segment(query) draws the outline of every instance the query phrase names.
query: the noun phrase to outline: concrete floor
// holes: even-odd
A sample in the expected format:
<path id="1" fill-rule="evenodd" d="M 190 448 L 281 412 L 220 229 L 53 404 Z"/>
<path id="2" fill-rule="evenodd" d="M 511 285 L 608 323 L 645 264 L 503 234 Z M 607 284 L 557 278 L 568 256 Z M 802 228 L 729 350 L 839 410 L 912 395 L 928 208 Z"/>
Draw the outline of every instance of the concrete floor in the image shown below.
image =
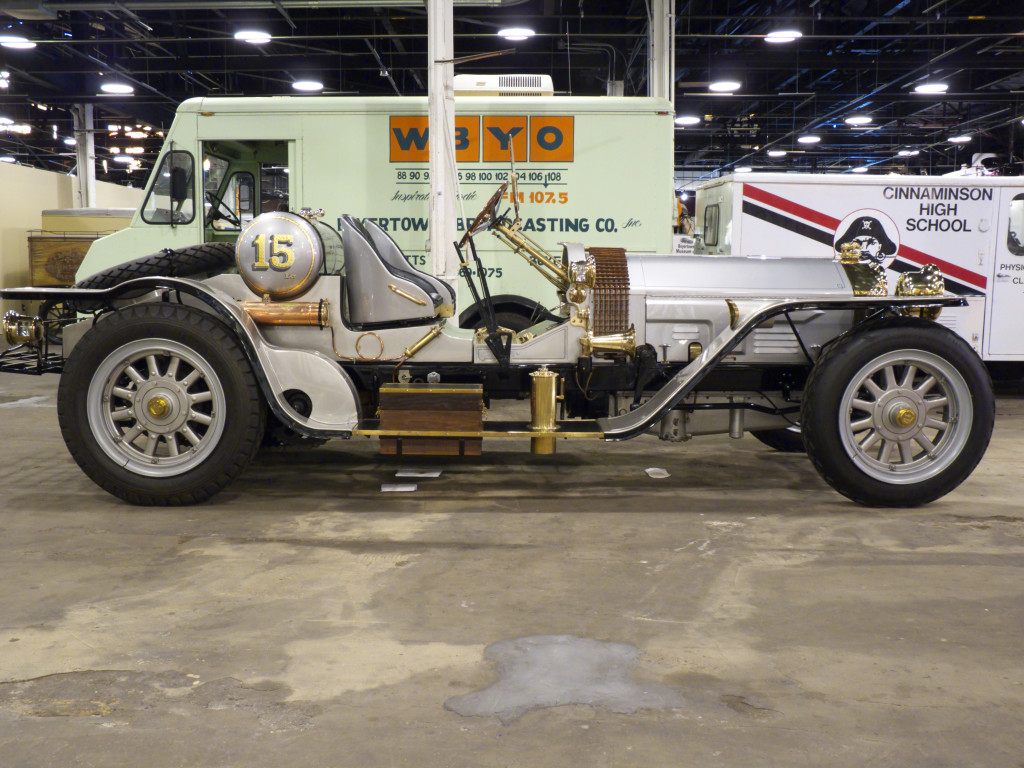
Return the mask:
<path id="1" fill-rule="evenodd" d="M 953 495 L 918 510 L 870 510 L 853 505 L 823 485 L 804 456 L 775 454 L 753 439 L 702 438 L 680 447 L 648 437 L 617 445 L 560 442 L 556 458 L 532 457 L 523 442 L 494 444 L 482 459 L 441 465 L 441 478 L 420 480 L 416 493 L 381 493 L 400 463 L 379 458 L 373 440 L 338 443 L 301 456 L 266 455 L 212 503 L 192 508 L 142 509 L 123 505 L 89 482 L 66 453 L 55 422 L 55 377 L 0 376 L 0 574 L 0 766 L 280 767 L 323 766 L 896 766 L 1019 767 L 1024 759 L 1024 516 L 1019 479 L 1024 399 L 1001 397 L 993 445 L 974 476 Z M 505 703 L 528 695 L 496 683 L 503 640 L 554 635 L 570 650 L 548 657 L 540 681 L 559 679 L 539 699 L 597 702 L 512 711 Z M 638 709 L 607 691 L 571 690 L 573 647 L 624 651 L 616 662 L 592 658 L 591 678 L 608 674 L 652 709 Z M 489 696 L 502 715 L 459 715 L 460 706 Z M 651 479 L 644 469 L 667 468 L 670 478 Z"/>

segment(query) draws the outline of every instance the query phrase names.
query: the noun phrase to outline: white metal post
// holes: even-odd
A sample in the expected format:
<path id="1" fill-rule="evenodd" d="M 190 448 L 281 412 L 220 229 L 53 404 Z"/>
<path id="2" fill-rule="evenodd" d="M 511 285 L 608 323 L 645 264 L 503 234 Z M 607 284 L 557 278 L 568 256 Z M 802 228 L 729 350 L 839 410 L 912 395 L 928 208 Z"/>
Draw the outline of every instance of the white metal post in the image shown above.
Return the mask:
<path id="1" fill-rule="evenodd" d="M 453 36 L 453 0 L 428 0 L 427 7 L 428 28 L 428 109 L 430 200 L 428 245 L 432 258 L 434 274 L 454 283 L 457 279 L 458 263 L 452 243 L 456 240 L 455 218 L 458 207 L 455 190 L 454 109 L 453 70 L 454 47 Z"/>
<path id="2" fill-rule="evenodd" d="M 675 50 L 674 38 L 675 0 L 649 0 L 650 17 L 649 22 L 648 55 L 648 96 L 668 99 L 674 108 L 674 96 Z"/>
<path id="3" fill-rule="evenodd" d="M 74 133 L 76 141 L 77 171 L 76 177 L 75 198 L 76 207 L 88 208 L 96 205 L 95 149 L 94 142 L 94 108 L 92 104 L 76 104 L 72 109 Z"/>

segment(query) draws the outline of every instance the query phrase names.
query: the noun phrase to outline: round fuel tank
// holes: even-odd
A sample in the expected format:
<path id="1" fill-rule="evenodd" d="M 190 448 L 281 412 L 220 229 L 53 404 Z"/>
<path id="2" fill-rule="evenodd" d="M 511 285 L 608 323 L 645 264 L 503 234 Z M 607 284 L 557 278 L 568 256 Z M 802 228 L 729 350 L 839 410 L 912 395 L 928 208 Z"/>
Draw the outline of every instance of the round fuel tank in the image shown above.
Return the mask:
<path id="1" fill-rule="evenodd" d="M 308 291 L 324 272 L 334 273 L 341 269 L 341 236 L 328 225 L 289 212 L 269 212 L 256 217 L 241 234 L 236 245 L 236 261 L 239 273 L 248 287 L 255 293 L 278 301 L 297 298 Z"/>

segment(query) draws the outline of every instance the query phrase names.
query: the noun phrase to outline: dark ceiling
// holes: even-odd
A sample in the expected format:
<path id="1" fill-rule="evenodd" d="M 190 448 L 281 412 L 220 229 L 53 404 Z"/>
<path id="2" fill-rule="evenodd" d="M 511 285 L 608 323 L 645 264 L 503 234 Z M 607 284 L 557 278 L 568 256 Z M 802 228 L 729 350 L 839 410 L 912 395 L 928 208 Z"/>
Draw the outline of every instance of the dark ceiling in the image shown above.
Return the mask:
<path id="1" fill-rule="evenodd" d="M 1024 2 L 1011 0 L 676 0 L 675 112 L 701 117 L 699 125 L 676 129 L 675 165 L 679 177 L 701 176 L 744 165 L 759 169 L 832 171 L 867 165 L 877 172 L 943 173 L 958 167 L 979 152 L 993 153 L 1005 173 L 1019 173 L 1024 111 Z M 10 72 L 9 88 L 0 92 L 0 116 L 34 127 L 30 136 L 0 133 L 0 152 L 25 164 L 53 170 L 73 170 L 74 152 L 62 142 L 72 133 L 71 105 L 88 101 L 96 104 L 96 123 L 168 128 L 177 103 L 192 96 L 290 94 L 293 80 L 315 76 L 329 92 L 366 95 L 413 95 L 426 93 L 426 12 L 422 3 L 401 6 L 340 0 L 124 0 L 120 2 L 0 0 L 0 34 L 23 36 L 38 44 L 32 49 L 0 48 L 0 69 Z M 484 6 L 456 2 L 455 57 L 514 50 L 457 66 L 456 73 L 550 73 L 558 94 L 604 95 L 610 81 L 621 81 L 625 96 L 647 94 L 648 11 L 644 0 L 496 0 Z M 99 178 L 141 184 L 160 144 L 156 137 L 147 141 L 142 171 L 130 176 L 112 167 Z M 495 35 L 498 29 L 510 25 L 534 28 L 536 37 L 513 44 Z M 100 83 L 114 79 L 133 84 L 135 93 L 127 97 L 100 96 Z M 274 37 L 263 46 L 241 42 L 232 37 L 239 29 L 262 29 Z M 707 84 L 726 75 L 742 84 L 732 95 L 710 95 Z M 771 46 L 763 36 L 777 29 L 797 29 L 804 36 L 793 42 Z M 915 94 L 914 85 L 938 78 L 949 85 L 944 95 Z M 850 128 L 843 119 L 855 113 L 873 118 L 868 127 Z M 123 139 L 97 133 L 98 156 Z M 815 145 L 797 144 L 797 136 L 812 131 L 822 139 Z M 767 148 L 788 150 L 785 158 L 768 158 Z M 958 134 L 972 137 L 962 146 L 947 141 Z"/>

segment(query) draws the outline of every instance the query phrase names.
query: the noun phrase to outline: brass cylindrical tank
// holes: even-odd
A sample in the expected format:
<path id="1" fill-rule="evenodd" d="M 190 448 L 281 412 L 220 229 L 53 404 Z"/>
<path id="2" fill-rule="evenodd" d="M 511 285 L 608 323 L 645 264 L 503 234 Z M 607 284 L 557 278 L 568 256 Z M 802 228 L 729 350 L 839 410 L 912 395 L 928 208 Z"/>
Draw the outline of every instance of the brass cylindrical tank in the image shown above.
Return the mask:
<path id="1" fill-rule="evenodd" d="M 537 454 L 554 454 L 556 450 L 555 442 L 557 391 L 559 376 L 545 367 L 531 373 L 531 418 L 530 427 L 532 431 L 549 433 L 531 438 L 531 452 Z"/>

